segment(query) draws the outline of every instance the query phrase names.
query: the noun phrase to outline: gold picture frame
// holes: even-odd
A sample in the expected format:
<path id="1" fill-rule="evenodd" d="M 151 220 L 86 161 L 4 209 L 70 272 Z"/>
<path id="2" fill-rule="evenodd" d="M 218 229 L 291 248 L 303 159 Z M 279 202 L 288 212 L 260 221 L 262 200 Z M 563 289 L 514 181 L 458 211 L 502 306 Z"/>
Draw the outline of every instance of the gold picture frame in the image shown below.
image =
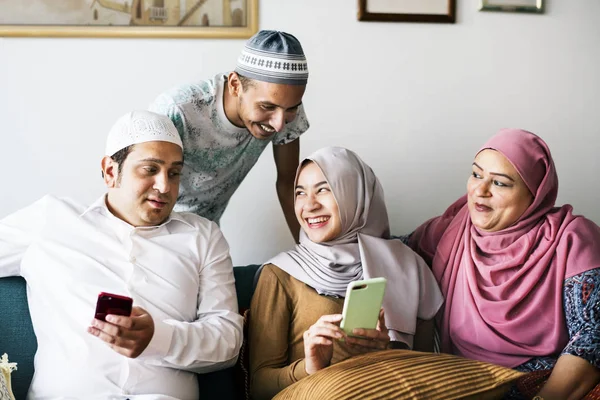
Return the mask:
<path id="1" fill-rule="evenodd" d="M 51 0 L 29 0 L 29 3 L 37 4 L 40 11 L 45 11 L 39 15 L 34 13 L 35 7 L 23 7 L 23 0 L 4 0 L 0 17 L 0 37 L 78 37 L 133 38 L 249 38 L 258 31 L 258 0 L 75 0 L 66 2 Z M 71 20 L 84 21 L 84 23 L 61 23 L 60 17 L 69 14 Z M 11 11 L 21 16 L 22 24 L 11 21 Z M 53 20 L 44 22 L 41 16 L 51 16 Z M 65 5 L 71 7 L 68 14 Z M 211 20 L 216 21 L 215 25 L 211 25 Z M 89 17 L 91 22 L 85 23 Z M 49 8 L 54 14 L 48 13 Z M 25 16 L 25 10 L 30 14 Z"/>
<path id="2" fill-rule="evenodd" d="M 544 13 L 544 1 L 542 0 L 480 0 L 480 11 L 488 11 L 511 12 L 538 13 Z"/>

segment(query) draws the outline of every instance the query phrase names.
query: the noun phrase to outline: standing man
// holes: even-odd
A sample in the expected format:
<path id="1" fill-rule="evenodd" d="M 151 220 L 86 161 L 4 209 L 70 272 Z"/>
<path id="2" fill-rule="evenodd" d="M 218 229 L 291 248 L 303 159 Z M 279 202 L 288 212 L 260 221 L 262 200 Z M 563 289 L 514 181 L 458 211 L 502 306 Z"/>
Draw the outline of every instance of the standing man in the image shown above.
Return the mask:
<path id="1" fill-rule="evenodd" d="M 28 304 L 38 345 L 34 363 L 35 372 L 27 398 L 60 399 L 199 399 L 199 389 L 196 374 L 225 368 L 235 364 L 242 341 L 242 318 L 238 312 L 233 270 L 228 246 L 217 224 L 193 214 L 172 212 L 177 196 L 183 161 L 182 145 L 178 132 L 167 117 L 146 111 L 135 111 L 120 118 L 110 132 L 101 166 L 107 192 L 88 207 L 71 200 L 47 196 L 35 203 L 0 220 L 0 276 L 23 276 L 27 282 Z M 107 315 L 105 321 L 93 318 L 99 292 L 115 293 L 133 298 L 134 307 L 130 316 Z"/>
<path id="2" fill-rule="evenodd" d="M 302 105 L 308 77 L 307 61 L 300 43 L 293 35 L 283 32 L 262 30 L 249 39 L 239 57 L 235 70 L 227 74 L 218 74 L 213 79 L 180 86 L 160 95 L 151 106 L 150 110 L 169 116 L 174 123 L 184 144 L 184 155 L 186 167 L 183 173 L 176 210 L 192 212 L 218 223 L 231 197 L 268 144 L 272 142 L 277 175 L 276 187 L 279 200 L 287 223 L 296 242 L 299 238 L 299 225 L 294 215 L 293 200 L 295 174 L 299 161 L 299 137 L 310 127 Z"/>

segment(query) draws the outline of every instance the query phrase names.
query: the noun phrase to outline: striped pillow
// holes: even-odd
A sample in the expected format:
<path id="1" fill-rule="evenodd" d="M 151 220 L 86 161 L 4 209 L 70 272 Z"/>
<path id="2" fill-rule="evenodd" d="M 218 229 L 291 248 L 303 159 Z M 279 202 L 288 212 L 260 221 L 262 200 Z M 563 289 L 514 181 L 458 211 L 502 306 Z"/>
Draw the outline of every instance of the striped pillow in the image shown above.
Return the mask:
<path id="1" fill-rule="evenodd" d="M 451 355 L 419 352 L 407 350 L 387 350 L 357 356 L 329 367 L 297 382 L 279 393 L 274 399 L 279 400 L 293 399 L 300 400 L 329 399 L 327 400 L 359 399 L 501 399 L 511 386 L 511 382 L 524 374 L 508 368 Z"/>

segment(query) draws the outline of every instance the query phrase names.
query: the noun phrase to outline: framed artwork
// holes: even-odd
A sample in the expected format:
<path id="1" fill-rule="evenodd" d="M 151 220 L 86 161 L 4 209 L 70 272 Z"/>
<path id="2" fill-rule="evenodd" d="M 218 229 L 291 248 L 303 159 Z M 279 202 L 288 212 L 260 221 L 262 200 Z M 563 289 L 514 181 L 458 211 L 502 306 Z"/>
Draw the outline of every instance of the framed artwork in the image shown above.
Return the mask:
<path id="1" fill-rule="evenodd" d="M 258 31 L 258 0 L 0 0 L 0 36 L 39 37 L 128 37 L 173 38 L 248 38 Z"/>
<path id="2" fill-rule="evenodd" d="M 363 21 L 409 22 L 455 23 L 456 10 L 456 0 L 359 0 L 358 20 Z"/>
<path id="3" fill-rule="evenodd" d="M 480 11 L 492 11 L 515 12 L 543 13 L 543 0 L 480 0 Z"/>

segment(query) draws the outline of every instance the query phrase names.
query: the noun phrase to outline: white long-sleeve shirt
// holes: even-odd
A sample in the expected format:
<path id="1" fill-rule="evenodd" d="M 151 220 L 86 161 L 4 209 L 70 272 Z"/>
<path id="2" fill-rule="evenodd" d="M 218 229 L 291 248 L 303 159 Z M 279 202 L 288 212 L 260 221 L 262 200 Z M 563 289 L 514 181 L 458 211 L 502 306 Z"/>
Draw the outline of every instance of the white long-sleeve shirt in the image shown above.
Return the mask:
<path id="1" fill-rule="evenodd" d="M 235 364 L 242 339 L 242 318 L 238 312 L 232 264 L 227 243 L 216 224 L 193 214 L 175 212 L 160 226 L 135 228 L 114 216 L 108 209 L 103 196 L 87 209 L 71 201 L 47 196 L 34 204 L 11 215 L 0 221 L 0 276 L 23 276 L 27 282 L 28 302 L 38 347 L 35 359 L 35 371 L 28 399 L 198 399 L 199 390 L 194 372 L 209 372 Z M 132 297 L 134 306 L 141 306 L 152 316 L 155 326 L 154 337 L 139 358 L 130 359 L 115 352 L 104 342 L 86 332 L 93 318 L 98 294 L 103 291 Z"/>

